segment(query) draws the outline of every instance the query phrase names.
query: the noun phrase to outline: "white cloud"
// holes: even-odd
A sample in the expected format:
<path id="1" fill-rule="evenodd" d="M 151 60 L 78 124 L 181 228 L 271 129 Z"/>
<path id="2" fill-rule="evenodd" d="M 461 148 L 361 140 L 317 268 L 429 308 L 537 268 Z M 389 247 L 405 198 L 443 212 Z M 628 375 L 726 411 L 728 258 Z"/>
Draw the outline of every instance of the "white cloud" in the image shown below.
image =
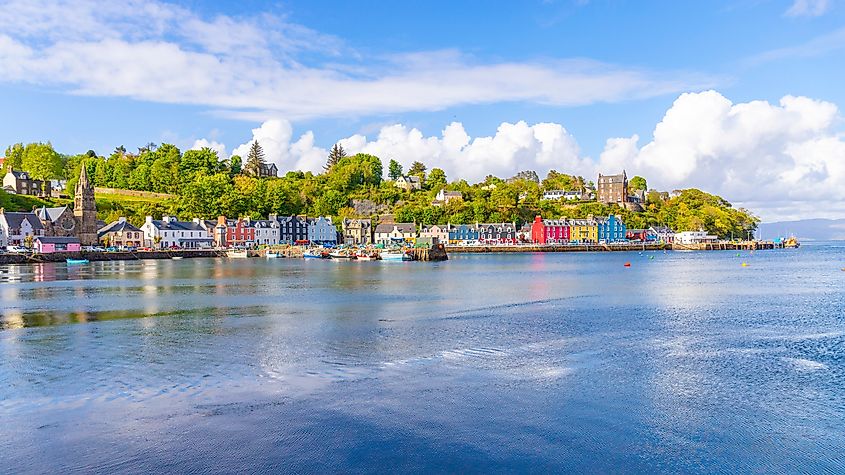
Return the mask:
<path id="1" fill-rule="evenodd" d="M 228 157 L 226 153 L 226 148 L 225 144 L 212 140 L 210 141 L 204 138 L 202 139 L 195 140 L 193 144 L 190 148 L 192 150 L 199 150 L 206 147 L 217 152 L 219 158 L 224 159 Z"/>
<path id="2" fill-rule="evenodd" d="M 720 195 L 737 205 L 747 206 L 767 220 L 823 216 L 844 217 L 845 211 L 845 137 L 836 130 L 841 121 L 839 109 L 833 104 L 804 97 L 785 96 L 776 105 L 762 100 L 735 104 L 715 91 L 683 94 L 675 101 L 655 128 L 650 142 L 639 147 L 639 136 L 608 139 L 603 153 L 596 160 L 582 154 L 575 138 L 562 125 L 553 123 L 502 123 L 492 136 L 470 137 L 460 122 L 448 124 L 439 135 L 427 136 L 417 129 L 398 124 L 383 126 L 376 136 L 353 135 L 339 141 L 350 154 L 361 152 L 379 156 L 385 163 L 394 158 L 407 167 L 414 161 L 420 160 L 429 167 L 443 168 L 451 180 L 481 181 L 488 174 L 507 178 L 522 170 L 534 170 L 543 177 L 550 169 L 582 175 L 592 180 L 599 173 L 616 173 L 625 168 L 629 176 L 641 175 L 647 178 L 651 187 L 666 190 L 695 187 Z M 291 123 L 277 119 L 266 122 L 252 131 L 270 160 L 277 164 L 282 172 L 295 169 L 321 171 L 328 151 L 315 144 L 314 134 L 308 131 L 294 141 Z M 249 142 L 232 152 L 246 157 Z"/>
<path id="3" fill-rule="evenodd" d="M 845 139 L 834 129 L 840 120 L 839 110 L 834 104 L 802 97 L 786 96 L 777 104 L 760 101 L 734 104 L 716 91 L 680 95 L 655 129 L 652 141 L 637 149 L 637 137 L 609 140 L 599 164 L 602 169 L 617 169 L 624 164 L 628 171 L 648 177 L 651 186 L 661 189 L 696 187 L 718 194 L 731 201 L 752 207 L 766 217 L 799 217 L 809 209 L 817 209 L 812 215 L 845 215 L 845 189 L 841 185 L 845 179 Z"/>
<path id="4" fill-rule="evenodd" d="M 0 34 L 0 61 L 5 67 L 0 81 L 17 81 L 65 88 L 76 94 L 124 97 L 157 102 L 206 105 L 228 116 L 261 120 L 274 117 L 297 118 L 378 114 L 441 109 L 457 105 L 518 101 L 558 105 L 576 105 L 650 97 L 713 83 L 711 78 L 619 67 L 592 61 L 549 59 L 525 62 L 479 62 L 456 51 L 432 51 L 369 57 L 364 60 L 337 39 L 269 15 L 257 15 L 248 20 L 219 15 L 209 20 L 185 8 L 162 2 L 136 0 L 115 4 L 84 0 L 10 0 L 0 5 L 0 24 L 17 26 Z"/>
<path id="5" fill-rule="evenodd" d="M 328 153 L 325 149 L 315 146 L 313 133 L 309 131 L 302 135 L 296 142 L 292 142 L 293 133 L 290 122 L 280 119 L 272 119 L 265 122 L 259 127 L 252 130 L 252 140 L 239 146 L 232 151 L 232 155 L 240 155 L 245 162 L 248 155 L 250 147 L 253 141 L 258 141 L 265 155 L 265 160 L 269 163 L 275 163 L 282 174 L 288 170 L 321 171 Z"/>
<path id="6" fill-rule="evenodd" d="M 785 13 L 786 16 L 809 16 L 814 17 L 822 15 L 828 11 L 830 4 L 829 0 L 795 0 L 790 7 Z"/>

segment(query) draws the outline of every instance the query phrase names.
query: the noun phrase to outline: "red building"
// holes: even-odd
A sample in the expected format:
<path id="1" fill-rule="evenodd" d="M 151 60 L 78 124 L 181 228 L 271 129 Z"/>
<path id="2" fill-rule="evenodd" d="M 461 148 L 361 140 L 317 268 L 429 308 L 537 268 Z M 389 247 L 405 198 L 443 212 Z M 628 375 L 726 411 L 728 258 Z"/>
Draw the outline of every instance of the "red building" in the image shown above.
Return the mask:
<path id="1" fill-rule="evenodd" d="M 540 244 L 568 243 L 570 240 L 570 228 L 569 223 L 565 220 L 543 220 L 540 216 L 536 216 L 531 228 L 531 238 L 532 242 Z"/>
<path id="2" fill-rule="evenodd" d="M 227 220 L 226 241 L 229 246 L 251 246 L 255 240 L 255 230 L 254 223 L 251 222 L 250 218 L 239 218 L 236 220 Z"/>
<path id="3" fill-rule="evenodd" d="M 626 239 L 630 241 L 644 241 L 648 240 L 647 236 L 648 234 L 647 230 L 643 229 L 628 229 L 626 233 Z"/>

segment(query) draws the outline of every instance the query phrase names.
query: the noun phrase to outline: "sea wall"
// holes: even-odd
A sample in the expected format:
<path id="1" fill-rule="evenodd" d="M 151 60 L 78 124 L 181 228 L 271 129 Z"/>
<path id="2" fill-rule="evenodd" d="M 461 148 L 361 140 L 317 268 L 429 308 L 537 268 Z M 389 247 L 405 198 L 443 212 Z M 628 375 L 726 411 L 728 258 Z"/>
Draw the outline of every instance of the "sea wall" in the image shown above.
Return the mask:
<path id="1" fill-rule="evenodd" d="M 179 250 L 167 251 L 124 252 L 59 252 L 47 254 L 0 254 L 0 264 L 26 264 L 46 262 L 63 262 L 67 259 L 87 259 L 91 261 L 107 261 L 153 259 L 169 259 L 173 257 L 196 258 L 220 257 L 226 254 L 216 250 Z"/>
<path id="2" fill-rule="evenodd" d="M 495 245 L 469 246 L 446 246 L 445 250 L 450 253 L 511 253 L 534 252 L 585 252 L 608 251 L 630 251 L 657 250 L 672 249 L 669 245 L 661 243 L 617 243 L 615 244 L 590 244 L 568 245 Z"/>

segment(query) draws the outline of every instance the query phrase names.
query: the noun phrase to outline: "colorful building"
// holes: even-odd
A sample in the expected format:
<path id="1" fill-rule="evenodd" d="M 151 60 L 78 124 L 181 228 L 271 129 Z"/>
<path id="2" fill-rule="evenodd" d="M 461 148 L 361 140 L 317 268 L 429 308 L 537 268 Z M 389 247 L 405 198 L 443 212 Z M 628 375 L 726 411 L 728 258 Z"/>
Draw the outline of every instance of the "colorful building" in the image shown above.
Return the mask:
<path id="1" fill-rule="evenodd" d="M 454 244 L 458 244 L 466 242 L 477 241 L 479 240 L 479 232 L 478 225 L 460 224 L 462 225 L 447 225 L 449 243 Z"/>
<path id="2" fill-rule="evenodd" d="M 621 218 L 615 215 L 611 215 L 607 217 L 597 220 L 597 236 L 598 242 L 604 242 L 608 243 L 615 242 L 624 242 L 626 239 L 626 227 Z"/>
<path id="3" fill-rule="evenodd" d="M 570 224 L 566 219 L 554 220 L 543 220 L 540 216 L 536 216 L 534 221 L 531 226 L 531 242 L 539 244 L 553 244 L 568 243 L 570 240 Z"/>
<path id="4" fill-rule="evenodd" d="M 34 242 L 34 247 L 37 253 L 46 254 L 57 252 L 77 252 L 81 250 L 80 240 L 75 237 L 58 237 L 38 236 Z"/>
<path id="5" fill-rule="evenodd" d="M 515 223 L 489 223 L 478 225 L 479 233 L 479 240 L 486 243 L 503 244 L 517 244 L 517 231 Z"/>
<path id="6" fill-rule="evenodd" d="M 569 221 L 570 227 L 570 242 L 581 243 L 597 243 L 599 239 L 598 236 L 598 222 L 592 218 L 586 219 L 575 219 Z"/>

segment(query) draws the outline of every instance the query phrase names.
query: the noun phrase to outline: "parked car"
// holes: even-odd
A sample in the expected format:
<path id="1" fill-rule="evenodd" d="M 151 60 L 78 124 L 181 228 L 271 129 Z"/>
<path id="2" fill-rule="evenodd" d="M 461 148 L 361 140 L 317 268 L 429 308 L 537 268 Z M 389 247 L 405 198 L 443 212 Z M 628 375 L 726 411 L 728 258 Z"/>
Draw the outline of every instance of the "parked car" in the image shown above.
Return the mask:
<path id="1" fill-rule="evenodd" d="M 175 245 L 171 245 L 168 249 L 174 250 L 178 250 L 182 248 L 181 247 L 177 245 L 173 244 Z"/>
<path id="2" fill-rule="evenodd" d="M 141 252 L 146 252 L 153 251 L 153 249 L 149 247 L 142 247 L 137 249 Z"/>
<path id="3" fill-rule="evenodd" d="M 105 249 L 106 252 L 118 252 L 119 250 L 117 247 L 111 246 Z"/>
<path id="4" fill-rule="evenodd" d="M 6 246 L 6 251 L 12 253 L 28 253 L 30 250 L 26 248 L 21 246 L 9 245 L 10 246 Z"/>

